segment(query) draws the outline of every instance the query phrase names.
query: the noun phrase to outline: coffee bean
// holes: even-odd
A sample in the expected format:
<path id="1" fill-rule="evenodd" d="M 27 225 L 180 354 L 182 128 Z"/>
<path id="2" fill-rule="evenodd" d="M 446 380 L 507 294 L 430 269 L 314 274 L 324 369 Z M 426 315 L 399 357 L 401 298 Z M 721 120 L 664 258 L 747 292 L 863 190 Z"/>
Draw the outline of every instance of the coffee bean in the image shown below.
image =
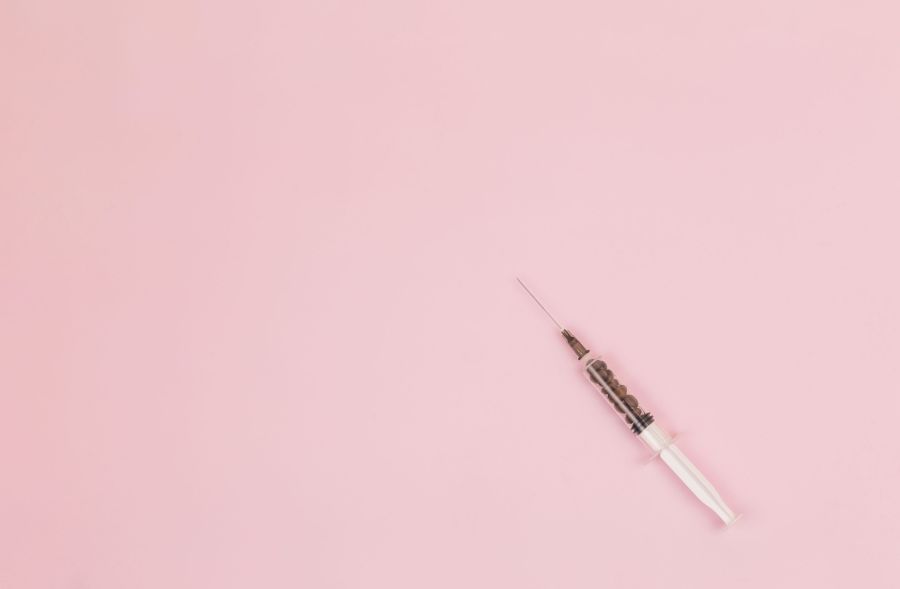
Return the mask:
<path id="1" fill-rule="evenodd" d="M 602 360 L 594 360 L 589 365 L 588 373 L 590 380 L 597 384 L 609 404 L 613 406 L 618 413 L 622 414 L 627 424 L 632 425 L 635 433 L 639 433 L 641 429 L 652 422 L 652 416 L 642 410 L 636 397 L 629 394 L 626 386 L 618 382 L 614 374 Z"/>

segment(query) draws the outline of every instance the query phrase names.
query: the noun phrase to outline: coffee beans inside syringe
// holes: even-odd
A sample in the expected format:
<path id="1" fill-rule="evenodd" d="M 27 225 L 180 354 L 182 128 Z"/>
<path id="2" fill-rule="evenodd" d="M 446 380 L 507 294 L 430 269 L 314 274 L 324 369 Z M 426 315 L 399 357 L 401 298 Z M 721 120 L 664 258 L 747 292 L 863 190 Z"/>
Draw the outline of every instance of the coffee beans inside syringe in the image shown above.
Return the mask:
<path id="1" fill-rule="evenodd" d="M 604 361 L 598 359 L 590 363 L 587 371 L 591 380 L 598 385 L 602 392 L 606 395 L 609 402 L 619 413 L 623 414 L 626 421 L 636 433 L 640 433 L 643 429 L 653 421 L 652 416 L 641 409 L 638 400 L 632 395 L 628 394 L 627 387 L 619 382 Z M 611 395 L 616 396 L 614 400 Z"/>

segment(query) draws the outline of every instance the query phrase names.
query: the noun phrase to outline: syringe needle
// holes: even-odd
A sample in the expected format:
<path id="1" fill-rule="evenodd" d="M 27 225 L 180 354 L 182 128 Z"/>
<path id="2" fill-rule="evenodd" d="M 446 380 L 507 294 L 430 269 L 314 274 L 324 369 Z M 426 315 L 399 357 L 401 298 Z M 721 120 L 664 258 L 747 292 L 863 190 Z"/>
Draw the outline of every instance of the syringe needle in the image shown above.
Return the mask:
<path id="1" fill-rule="evenodd" d="M 544 306 L 540 301 L 524 283 L 520 278 L 516 277 L 517 282 L 521 285 L 523 289 L 527 292 L 536 303 L 561 331 L 566 331 L 561 325 L 550 313 Z"/>

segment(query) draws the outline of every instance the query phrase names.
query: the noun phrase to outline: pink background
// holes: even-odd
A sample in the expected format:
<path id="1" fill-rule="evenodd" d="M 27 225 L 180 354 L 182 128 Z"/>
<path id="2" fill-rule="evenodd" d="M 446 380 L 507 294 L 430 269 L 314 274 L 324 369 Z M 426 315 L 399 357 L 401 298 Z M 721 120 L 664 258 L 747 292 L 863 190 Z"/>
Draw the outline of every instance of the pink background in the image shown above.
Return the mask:
<path id="1" fill-rule="evenodd" d="M 900 587 L 900 447 L 892 425 L 898 415 L 900 62 L 897 3 L 858 1 L 671 2 L 347 1 L 178 2 L 5 0 L 0 7 L 0 469 L 0 587 L 14 589 L 349 588 Z M 569 351 L 512 279 L 518 273 L 614 369 L 746 517 L 728 532 L 644 451 L 584 382 Z"/>

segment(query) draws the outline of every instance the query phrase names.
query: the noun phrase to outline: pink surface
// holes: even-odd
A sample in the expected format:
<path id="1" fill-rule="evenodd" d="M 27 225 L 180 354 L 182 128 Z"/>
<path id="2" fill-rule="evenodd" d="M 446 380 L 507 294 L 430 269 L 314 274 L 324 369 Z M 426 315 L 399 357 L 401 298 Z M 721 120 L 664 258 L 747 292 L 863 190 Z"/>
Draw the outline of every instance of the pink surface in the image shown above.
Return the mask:
<path id="1" fill-rule="evenodd" d="M 0 280 L 0 588 L 295 588 L 897 587 L 900 582 L 900 449 L 894 423 L 898 414 L 900 59 L 894 2 L 276 2 L 144 2 L 12 0 L 0 7 Z M 645 451 L 583 381 L 568 350 L 512 279 L 517 273 L 615 370 L 745 516 L 728 532 L 658 463 L 644 465 Z"/>

